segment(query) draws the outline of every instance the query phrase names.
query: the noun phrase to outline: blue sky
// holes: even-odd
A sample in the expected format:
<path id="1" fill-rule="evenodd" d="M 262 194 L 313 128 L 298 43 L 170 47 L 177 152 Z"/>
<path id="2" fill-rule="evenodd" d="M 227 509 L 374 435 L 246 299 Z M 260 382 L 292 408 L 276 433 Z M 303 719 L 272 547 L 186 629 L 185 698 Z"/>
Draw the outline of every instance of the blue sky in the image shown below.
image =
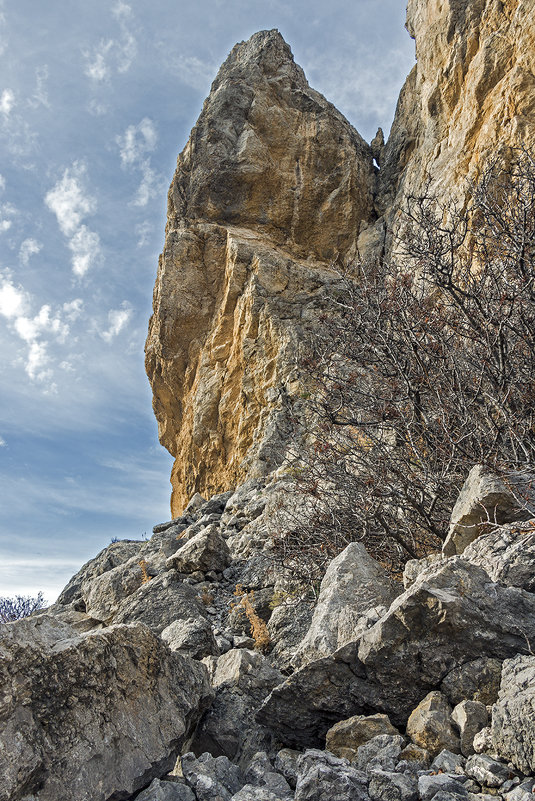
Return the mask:
<path id="1" fill-rule="evenodd" d="M 279 28 L 312 85 L 338 107 L 369 142 L 379 125 L 388 132 L 400 87 L 414 60 L 414 46 L 404 28 L 405 4 L 400 0 L 196 0 L 128 0 L 0 0 L 0 501 L 0 595 L 44 593 L 51 602 L 72 574 L 114 537 L 140 538 L 168 516 L 171 457 L 158 443 L 150 391 L 143 367 L 143 352 L 158 256 L 163 243 L 167 191 L 175 165 L 217 70 L 233 45 L 260 29 Z"/>

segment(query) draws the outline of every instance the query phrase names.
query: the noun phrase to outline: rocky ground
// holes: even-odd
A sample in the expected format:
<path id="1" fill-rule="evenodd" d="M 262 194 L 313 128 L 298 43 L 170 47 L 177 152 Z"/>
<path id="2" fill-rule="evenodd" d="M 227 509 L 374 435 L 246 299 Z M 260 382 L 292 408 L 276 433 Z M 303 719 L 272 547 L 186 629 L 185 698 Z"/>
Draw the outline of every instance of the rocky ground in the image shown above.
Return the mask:
<path id="1" fill-rule="evenodd" d="M 150 541 L 115 541 L 74 575 L 55 605 L 41 614 L 0 627 L 1 801 L 111 801 L 115 799 L 206 801 L 213 799 L 380 799 L 400 801 L 503 798 L 507 801 L 526 801 L 535 783 L 535 599 L 534 587 L 535 523 L 515 501 L 514 493 L 475 467 L 455 509 L 447 552 L 408 563 L 403 585 L 393 580 L 359 543 L 352 543 L 330 563 L 314 605 L 304 601 L 272 558 L 272 534 L 281 497 L 280 483 L 258 479 L 207 501 L 196 495 L 178 519 L 156 526 Z M 483 527 L 491 502 L 495 516 L 504 513 L 510 522 Z"/>

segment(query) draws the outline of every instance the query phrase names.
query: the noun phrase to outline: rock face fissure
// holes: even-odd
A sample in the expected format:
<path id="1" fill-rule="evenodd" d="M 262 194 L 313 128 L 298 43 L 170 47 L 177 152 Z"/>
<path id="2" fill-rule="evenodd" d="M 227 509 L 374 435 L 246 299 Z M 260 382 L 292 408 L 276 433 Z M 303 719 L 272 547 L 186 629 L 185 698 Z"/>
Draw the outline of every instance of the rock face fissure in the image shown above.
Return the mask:
<path id="1" fill-rule="evenodd" d="M 391 250 L 406 197 L 425 190 L 464 197 L 468 178 L 476 178 L 487 158 L 511 145 L 534 144 L 535 60 L 534 0 L 409 0 L 406 24 L 416 43 L 417 62 L 401 92 L 390 135 L 385 145 L 380 131 L 370 147 L 342 115 L 309 85 L 278 30 L 262 31 L 234 48 L 216 77 L 201 114 L 181 155 L 169 192 L 165 247 L 160 260 L 146 351 L 146 367 L 152 387 L 160 440 L 176 459 L 172 473 L 172 514 L 177 516 L 196 490 L 207 496 L 233 487 L 246 478 L 267 475 L 281 462 L 288 442 L 289 421 L 300 393 L 294 367 L 299 343 L 314 327 L 336 278 L 333 265 Z"/>

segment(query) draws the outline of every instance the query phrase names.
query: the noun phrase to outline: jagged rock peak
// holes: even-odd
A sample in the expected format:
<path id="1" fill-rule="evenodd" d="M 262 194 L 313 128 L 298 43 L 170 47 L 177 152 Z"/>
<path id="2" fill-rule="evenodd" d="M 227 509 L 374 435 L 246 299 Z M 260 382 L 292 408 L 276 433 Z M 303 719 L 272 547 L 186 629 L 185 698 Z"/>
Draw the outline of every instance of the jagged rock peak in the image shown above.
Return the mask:
<path id="1" fill-rule="evenodd" d="M 300 389 L 293 375 L 296 349 L 306 329 L 313 329 L 334 274 L 330 266 L 334 260 L 346 261 L 356 254 L 359 232 L 374 219 L 375 172 L 371 149 L 343 116 L 321 94 L 310 88 L 280 33 L 267 30 L 236 46 L 221 68 L 187 144 L 180 155 L 168 198 L 166 238 L 154 294 L 154 310 L 147 342 L 147 370 L 152 386 L 160 439 L 174 457 L 172 514 L 178 514 L 195 491 L 207 496 L 231 488 L 244 479 L 270 473 L 280 462 L 288 434 L 289 411 Z"/>

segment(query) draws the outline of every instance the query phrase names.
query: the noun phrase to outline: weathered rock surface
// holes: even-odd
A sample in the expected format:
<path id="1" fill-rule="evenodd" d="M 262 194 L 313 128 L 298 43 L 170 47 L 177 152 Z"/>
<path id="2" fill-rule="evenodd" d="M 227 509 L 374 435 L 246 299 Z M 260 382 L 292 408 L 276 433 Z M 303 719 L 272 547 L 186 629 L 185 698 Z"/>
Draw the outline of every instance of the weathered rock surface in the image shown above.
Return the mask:
<path id="1" fill-rule="evenodd" d="M 357 749 L 362 745 L 378 735 L 385 734 L 396 735 L 400 732 L 392 725 L 386 715 L 377 714 L 372 716 L 354 716 L 346 720 L 341 721 L 329 729 L 326 735 L 326 749 L 337 756 L 347 758 L 351 761 L 355 758 Z"/>
<path id="2" fill-rule="evenodd" d="M 497 703 L 493 706 L 491 728 L 493 745 L 498 753 L 508 759 L 518 768 L 527 774 L 535 772 L 535 657 L 520 655 L 503 663 L 501 687 Z"/>
<path id="3" fill-rule="evenodd" d="M 457 754 L 460 750 L 460 743 L 459 736 L 452 724 L 452 710 L 446 698 L 441 692 L 433 691 L 426 696 L 412 712 L 407 722 L 406 733 L 419 746 L 427 750 L 432 756 L 436 756 L 445 749 Z"/>
<path id="4" fill-rule="evenodd" d="M 386 570 L 374 559 L 369 555 L 361 543 L 354 542 L 349 544 L 329 565 L 321 583 L 318 601 L 315 607 L 310 628 L 299 648 L 294 660 L 294 666 L 327 655 L 358 636 L 357 629 L 359 621 L 367 611 L 376 606 L 388 606 L 402 590 L 401 584 L 392 580 Z"/>
<path id="5" fill-rule="evenodd" d="M 529 592 L 535 592 L 535 519 L 530 519 L 497 528 L 479 537 L 465 549 L 463 556 L 466 560 L 483 567 L 493 580 L 502 584 L 521 588 Z"/>
<path id="6" fill-rule="evenodd" d="M 313 662 L 297 671 L 270 694 L 257 715 L 259 721 L 273 729 L 287 745 L 318 745 L 329 727 L 339 720 L 358 714 L 386 712 L 394 725 L 404 725 L 410 713 L 428 692 L 439 688 L 442 680 L 454 669 L 483 655 L 500 660 L 519 653 L 527 653 L 535 631 L 535 596 L 522 590 L 493 583 L 482 569 L 455 557 L 423 572 L 409 589 L 395 600 L 386 614 L 356 642 L 347 644 L 332 655 Z"/>
<path id="7" fill-rule="evenodd" d="M 113 797 L 126 797 L 172 767 L 178 751 L 201 712 L 210 703 L 211 695 L 204 666 L 180 655 L 172 654 L 144 625 L 116 626 L 82 636 L 47 614 L 0 626 L 0 800 L 10 801 L 31 796 L 38 801 L 99 801 Z"/>
<path id="8" fill-rule="evenodd" d="M 196 571 L 205 572 L 215 570 L 222 571 L 231 563 L 231 556 L 227 544 L 220 534 L 217 526 L 213 524 L 198 532 L 180 548 L 173 556 L 169 557 L 166 564 L 168 568 L 175 568 L 184 573 L 192 573 Z"/>
<path id="9" fill-rule="evenodd" d="M 535 138 L 533 119 L 535 107 L 535 30 L 531 22 L 535 9 L 534 0 L 485 0 L 434 2 L 426 0 L 409 0 L 407 11 L 407 27 L 416 44 L 416 63 L 401 92 L 393 125 L 380 162 L 379 191 L 375 202 L 393 228 L 393 238 L 403 223 L 400 213 L 409 194 L 420 196 L 425 192 L 466 197 L 467 179 L 477 179 L 486 161 L 511 146 L 533 145 Z"/>
<path id="10" fill-rule="evenodd" d="M 207 495 L 236 485 L 246 477 L 271 472 L 284 450 L 290 400 L 299 391 L 293 376 L 293 361 L 297 343 L 325 303 L 325 289 L 337 279 L 329 267 L 330 261 L 355 255 L 360 224 L 373 219 L 373 192 L 375 180 L 371 149 L 338 111 L 310 86 L 278 31 L 263 31 L 235 47 L 218 74 L 202 113 L 179 160 L 169 193 L 166 239 L 154 295 L 154 310 L 146 346 L 148 376 L 152 386 L 161 442 L 174 455 L 172 512 L 176 516 L 195 490 Z"/>
<path id="11" fill-rule="evenodd" d="M 272 733 L 255 721 L 255 713 L 271 690 L 283 680 L 282 674 L 270 665 L 266 658 L 257 652 L 241 648 L 231 650 L 221 656 L 217 660 L 213 660 L 211 682 L 216 694 L 215 700 L 200 722 L 190 747 L 198 755 L 207 751 L 216 756 L 224 756 L 244 764 L 258 751 L 269 750 L 272 744 Z"/>
<path id="12" fill-rule="evenodd" d="M 443 553 L 447 555 L 462 554 L 467 546 L 479 537 L 482 532 L 488 531 L 489 526 L 530 519 L 535 515 L 535 495 L 532 488 L 533 480 L 531 476 L 511 473 L 507 477 L 500 477 L 480 465 L 475 465 L 470 472 L 455 504 L 452 514 L 448 535 L 443 547 Z"/>

